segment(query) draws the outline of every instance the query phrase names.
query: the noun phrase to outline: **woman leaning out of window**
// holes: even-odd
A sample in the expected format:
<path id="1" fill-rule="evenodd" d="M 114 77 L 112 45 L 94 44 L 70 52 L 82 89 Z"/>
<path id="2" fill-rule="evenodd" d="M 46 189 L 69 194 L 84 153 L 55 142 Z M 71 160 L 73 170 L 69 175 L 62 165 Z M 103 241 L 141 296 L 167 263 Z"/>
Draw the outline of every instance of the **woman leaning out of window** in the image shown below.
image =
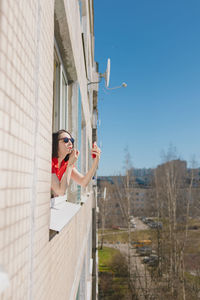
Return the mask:
<path id="1" fill-rule="evenodd" d="M 74 148 L 74 140 L 71 135 L 71 134 L 64 130 L 60 130 L 53 134 L 53 139 L 52 162 L 52 181 L 51 188 L 54 196 L 59 196 L 64 195 L 69 184 L 71 178 L 78 184 L 84 187 L 86 187 L 92 178 L 96 171 L 99 161 L 101 152 L 95 142 L 93 147 L 91 153 L 93 158 L 93 162 L 92 166 L 85 176 L 76 170 L 75 164 L 79 155 L 79 151 Z"/>

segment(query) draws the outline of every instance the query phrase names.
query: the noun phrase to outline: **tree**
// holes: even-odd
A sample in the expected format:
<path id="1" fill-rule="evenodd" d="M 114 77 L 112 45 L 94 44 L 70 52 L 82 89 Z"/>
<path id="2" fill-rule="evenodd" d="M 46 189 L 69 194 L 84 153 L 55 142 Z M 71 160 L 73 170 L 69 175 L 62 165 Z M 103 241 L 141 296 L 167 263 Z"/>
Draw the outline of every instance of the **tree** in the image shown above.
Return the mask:
<path id="1" fill-rule="evenodd" d="M 158 235 L 158 254 L 160 257 L 158 271 L 161 278 L 160 283 L 163 278 L 167 278 L 171 299 L 186 299 L 187 292 L 187 288 L 185 276 L 185 264 L 184 262 L 185 248 L 188 236 L 188 229 L 191 204 L 193 201 L 194 192 L 195 172 L 194 165 L 188 172 L 186 162 L 177 158 L 173 147 L 171 147 L 172 155 L 168 152 L 164 163 L 155 169 L 154 177 L 155 197 L 156 201 L 157 217 L 166 223 L 164 229 Z"/>
<path id="2" fill-rule="evenodd" d="M 131 202 L 134 202 L 133 197 L 134 191 L 137 185 L 135 181 L 134 173 L 130 154 L 128 150 L 129 149 L 125 149 L 125 158 L 124 165 L 125 175 L 118 176 L 114 178 L 113 193 L 119 204 L 124 221 L 125 227 L 126 225 L 128 235 L 127 246 L 127 253 L 126 257 L 128 268 L 128 278 L 129 286 L 132 292 L 133 299 L 138 299 L 136 295 L 142 295 L 143 299 L 151 299 L 152 294 L 149 288 L 148 283 L 148 271 L 147 273 L 146 268 L 142 275 L 140 270 L 138 268 L 138 262 L 134 261 L 134 257 L 131 256 L 132 251 L 131 250 L 132 245 L 131 244 L 131 221 L 132 219 Z"/>

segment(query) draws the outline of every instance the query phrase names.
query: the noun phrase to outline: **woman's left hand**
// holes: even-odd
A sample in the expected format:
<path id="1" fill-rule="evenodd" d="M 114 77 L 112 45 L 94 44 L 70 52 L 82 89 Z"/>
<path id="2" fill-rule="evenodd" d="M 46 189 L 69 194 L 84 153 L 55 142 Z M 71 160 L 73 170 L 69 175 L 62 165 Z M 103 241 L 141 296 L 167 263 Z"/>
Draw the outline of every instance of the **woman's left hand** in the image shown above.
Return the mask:
<path id="1" fill-rule="evenodd" d="M 97 146 L 96 142 L 94 142 L 93 147 L 91 151 L 92 158 L 98 160 L 100 159 L 101 151 L 99 147 Z"/>
<path id="2" fill-rule="evenodd" d="M 79 153 L 79 151 L 75 149 L 73 149 L 69 156 L 69 158 L 68 165 L 72 165 L 75 164 L 78 159 Z"/>

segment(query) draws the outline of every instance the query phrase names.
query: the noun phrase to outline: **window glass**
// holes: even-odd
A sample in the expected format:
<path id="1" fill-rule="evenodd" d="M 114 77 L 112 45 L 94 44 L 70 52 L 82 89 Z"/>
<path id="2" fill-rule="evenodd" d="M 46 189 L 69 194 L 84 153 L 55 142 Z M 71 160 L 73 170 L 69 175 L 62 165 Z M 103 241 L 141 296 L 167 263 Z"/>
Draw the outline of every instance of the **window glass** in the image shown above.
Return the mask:
<path id="1" fill-rule="evenodd" d="M 81 23 L 82 21 L 82 1 L 80 0 L 78 0 L 79 6 L 80 18 Z"/>
<path id="2" fill-rule="evenodd" d="M 80 300 L 80 284 L 79 282 L 78 292 L 77 290 L 76 300 Z"/>
<path id="3" fill-rule="evenodd" d="M 54 51 L 54 69 L 53 88 L 53 131 L 57 131 L 59 128 L 60 104 L 60 64 L 56 51 Z"/>
<path id="4" fill-rule="evenodd" d="M 68 105 L 67 88 L 67 84 L 63 71 L 62 74 L 62 101 L 61 118 L 61 128 L 66 129 L 67 131 L 68 127 Z"/>
<path id="5" fill-rule="evenodd" d="M 60 129 L 68 129 L 68 89 L 67 80 L 65 72 L 59 52 L 59 50 L 55 41 L 54 54 L 54 68 L 53 89 L 53 132 L 57 131 Z"/>
<path id="6" fill-rule="evenodd" d="M 81 142 L 82 132 L 82 110 L 81 97 L 80 88 L 78 88 L 78 150 L 81 152 L 82 149 L 81 148 L 82 140 Z M 78 185 L 77 188 L 77 202 L 79 203 L 81 199 L 81 186 Z M 81 155 L 79 155 L 77 167 L 80 172 L 82 171 L 81 168 Z"/>
<path id="7" fill-rule="evenodd" d="M 61 128 L 66 127 L 62 125 L 65 123 L 65 82 L 63 74 L 62 75 L 62 87 L 61 85 L 62 93 L 62 97 L 61 101 L 62 99 L 61 108 L 61 126 L 60 126 Z"/>
<path id="8" fill-rule="evenodd" d="M 81 151 L 82 139 L 82 111 L 81 96 L 80 89 L 79 87 L 78 94 L 78 150 Z M 81 173 L 82 170 L 81 169 L 81 155 L 79 155 L 78 164 L 78 169 Z"/>

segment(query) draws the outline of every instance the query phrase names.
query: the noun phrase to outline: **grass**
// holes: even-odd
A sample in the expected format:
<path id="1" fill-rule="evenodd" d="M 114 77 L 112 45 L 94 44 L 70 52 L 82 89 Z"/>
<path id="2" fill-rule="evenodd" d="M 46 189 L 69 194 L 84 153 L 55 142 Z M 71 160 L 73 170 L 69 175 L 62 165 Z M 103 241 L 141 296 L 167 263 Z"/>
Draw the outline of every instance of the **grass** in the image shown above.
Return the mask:
<path id="1" fill-rule="evenodd" d="M 186 280 L 192 283 L 196 283 L 199 287 L 200 289 L 200 277 L 199 276 L 195 276 L 189 273 L 190 272 L 185 272 L 185 276 Z"/>
<path id="2" fill-rule="evenodd" d="M 128 285 L 127 275 L 123 277 L 123 272 L 124 268 L 126 269 L 125 265 L 122 260 L 124 259 L 119 250 L 107 247 L 102 248 L 104 249 L 98 251 L 99 255 L 99 299 L 108 300 L 112 300 L 119 299 L 123 300 L 127 299 L 127 295 L 130 295 L 130 291 Z M 120 265 L 120 270 L 118 269 Z"/>
<path id="3" fill-rule="evenodd" d="M 193 264 L 196 265 L 200 265 L 200 241 L 199 237 L 200 233 L 200 229 L 196 230 L 188 230 L 188 235 L 185 250 L 185 260 L 186 270 L 189 270 L 193 269 Z M 111 244 L 122 243 L 127 243 L 128 241 L 128 233 L 125 231 L 120 230 L 106 229 L 104 237 L 104 242 Z M 131 232 L 131 241 L 144 240 L 148 239 L 152 240 L 152 245 L 154 249 L 157 247 L 157 230 L 148 229 L 146 230 L 135 231 Z M 196 225 L 200 225 L 199 220 L 190 220 L 189 224 L 191 225 L 196 224 Z M 183 233 L 181 229 L 178 234 L 178 231 L 177 234 L 180 240 Z M 101 234 L 99 230 L 99 242 L 101 239 Z M 167 230 L 167 226 L 164 226 L 163 231 Z M 167 245 L 167 239 L 166 241 L 166 247 Z"/>
<path id="4" fill-rule="evenodd" d="M 118 253 L 119 253 L 119 250 L 107 247 L 105 247 L 101 250 L 98 250 L 99 258 L 99 272 L 107 271 L 112 272 L 112 269 L 109 267 L 112 261 L 113 256 Z"/>
<path id="5" fill-rule="evenodd" d="M 117 233 L 126 231 L 126 229 L 112 229 L 106 228 L 108 229 L 104 229 L 104 234 L 111 233 Z M 101 234 L 102 233 L 102 229 L 98 229 L 98 233 Z"/>
<path id="6" fill-rule="evenodd" d="M 187 283 L 187 286 L 189 286 L 189 291 L 187 291 L 188 295 L 188 297 L 186 299 L 196 300 L 198 296 L 198 300 L 199 299 L 198 294 L 199 296 L 200 284 L 200 277 L 198 276 L 191 275 L 190 273 L 186 272 L 185 273 L 185 279 Z"/>
<path id="7" fill-rule="evenodd" d="M 112 230 L 106 232 L 106 235 L 104 235 L 104 242 L 111 243 L 109 244 L 114 244 L 118 242 L 123 243 L 127 243 L 128 241 L 128 232 Z M 134 241 L 146 239 L 151 239 L 151 240 L 156 238 L 156 229 L 155 231 L 151 230 L 147 229 L 149 230 L 144 230 L 131 232 L 131 241 Z M 101 239 L 101 234 L 99 231 L 99 242 Z"/>
<path id="8" fill-rule="evenodd" d="M 200 291 L 200 277 L 192 275 L 190 272 L 199 269 L 200 263 L 200 241 L 199 237 L 200 233 L 200 229 L 195 230 L 188 230 L 188 234 L 187 241 L 185 247 L 184 262 L 185 260 L 185 279 L 187 283 L 187 293 L 192 289 L 189 296 L 188 294 L 186 299 L 196 300 L 196 290 Z M 99 250 L 99 268 L 100 274 L 110 274 L 110 278 L 113 280 L 108 283 L 112 289 L 111 294 L 118 289 L 118 292 L 123 294 L 124 291 L 128 290 L 127 282 L 123 281 L 124 280 L 120 281 L 120 277 L 116 276 L 115 272 L 112 267 L 112 257 L 116 254 L 118 250 L 110 248 L 105 247 L 103 250 Z M 105 229 L 104 241 L 111 244 L 120 243 L 128 243 L 128 234 L 125 230 Z M 148 239 L 152 240 L 152 246 L 156 251 L 157 245 L 157 230 L 147 229 L 148 230 L 135 231 L 131 232 L 131 241 L 144 240 Z M 168 225 L 166 220 L 163 220 L 163 233 L 165 250 L 167 251 L 168 243 Z M 183 226 L 177 230 L 177 237 L 180 243 L 184 236 L 184 224 L 179 224 Z M 199 219 L 189 219 L 189 226 L 194 225 L 200 226 L 200 222 Z M 122 297 L 114 298 L 104 297 L 99 299 L 125 299 Z M 99 229 L 99 240 L 101 240 L 101 232 Z M 108 278 L 105 278 L 104 281 L 112 280 Z"/>
<path id="9" fill-rule="evenodd" d="M 198 218 L 189 218 L 189 223 L 188 221 L 189 225 L 195 225 L 200 226 L 200 219 Z"/>

